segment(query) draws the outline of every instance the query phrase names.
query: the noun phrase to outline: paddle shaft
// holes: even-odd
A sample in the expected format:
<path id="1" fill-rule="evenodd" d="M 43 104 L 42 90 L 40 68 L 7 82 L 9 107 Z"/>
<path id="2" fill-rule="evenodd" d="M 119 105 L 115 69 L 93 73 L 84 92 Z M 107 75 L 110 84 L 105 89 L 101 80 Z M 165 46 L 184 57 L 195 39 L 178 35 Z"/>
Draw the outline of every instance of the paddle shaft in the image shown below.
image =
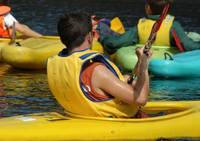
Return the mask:
<path id="1" fill-rule="evenodd" d="M 164 8 L 159 18 L 154 24 L 151 31 L 150 35 L 145 45 L 144 50 L 144 52 L 147 56 L 150 49 L 151 49 L 152 45 L 156 38 L 157 33 L 160 28 L 163 21 L 167 15 L 169 10 L 170 5 L 168 2 Z M 128 80 L 128 82 L 130 85 L 136 76 L 136 70 L 138 69 L 134 69 L 131 75 Z"/>
<path id="2" fill-rule="evenodd" d="M 169 10 L 170 4 L 168 3 L 164 8 L 161 15 L 160 15 L 159 19 L 155 22 L 153 26 L 149 37 L 145 45 L 144 53 L 147 53 L 150 49 L 152 45 L 156 38 L 157 33 L 160 28 L 163 21 L 167 15 Z"/>
<path id="3" fill-rule="evenodd" d="M 13 22 L 12 31 L 10 41 L 11 42 L 8 44 L 12 45 L 10 44 L 15 44 L 16 42 L 15 43 L 16 37 L 16 29 L 15 22 Z"/>

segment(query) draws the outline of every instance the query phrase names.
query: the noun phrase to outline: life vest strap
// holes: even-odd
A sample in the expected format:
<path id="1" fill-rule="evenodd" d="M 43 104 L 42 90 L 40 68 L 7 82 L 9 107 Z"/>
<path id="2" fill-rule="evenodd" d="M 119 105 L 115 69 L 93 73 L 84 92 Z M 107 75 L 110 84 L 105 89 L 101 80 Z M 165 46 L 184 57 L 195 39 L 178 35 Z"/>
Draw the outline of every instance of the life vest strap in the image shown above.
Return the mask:
<path id="1" fill-rule="evenodd" d="M 96 52 L 91 52 L 93 53 L 88 53 L 81 56 L 80 55 L 80 59 L 84 60 L 85 59 L 92 55 L 96 54 Z"/>

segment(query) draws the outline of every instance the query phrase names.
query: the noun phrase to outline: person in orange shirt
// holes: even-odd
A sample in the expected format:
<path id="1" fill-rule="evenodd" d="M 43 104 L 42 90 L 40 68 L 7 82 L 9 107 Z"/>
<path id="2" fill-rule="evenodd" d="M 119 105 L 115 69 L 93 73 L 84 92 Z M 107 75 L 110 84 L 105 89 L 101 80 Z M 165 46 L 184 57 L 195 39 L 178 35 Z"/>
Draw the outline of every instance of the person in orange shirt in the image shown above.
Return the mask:
<path id="1" fill-rule="evenodd" d="M 11 37 L 12 33 L 13 25 L 15 25 L 15 27 L 16 31 L 22 34 L 23 36 L 28 37 L 39 37 L 43 36 L 41 34 L 36 32 L 37 31 L 34 31 L 28 27 L 29 26 L 23 24 L 18 21 L 12 16 L 10 12 L 11 10 L 11 9 L 8 5 L 7 7 L 8 1 L 4 0 L 5 1 L 0 2 L 0 37 L 3 38 L 7 38 Z"/>

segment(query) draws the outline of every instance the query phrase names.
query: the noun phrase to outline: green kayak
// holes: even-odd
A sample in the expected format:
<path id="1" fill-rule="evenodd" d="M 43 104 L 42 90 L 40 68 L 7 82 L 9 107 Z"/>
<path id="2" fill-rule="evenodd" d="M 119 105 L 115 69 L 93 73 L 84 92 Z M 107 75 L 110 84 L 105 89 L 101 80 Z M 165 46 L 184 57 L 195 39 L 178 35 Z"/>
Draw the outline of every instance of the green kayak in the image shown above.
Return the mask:
<path id="1" fill-rule="evenodd" d="M 132 71 L 132 70 L 136 64 L 137 62 L 137 57 L 135 53 L 135 49 L 138 47 L 141 47 L 145 45 L 135 45 L 133 46 L 129 46 L 120 48 L 116 53 L 115 59 L 115 63 L 121 67 L 122 69 L 122 71 Z M 153 54 L 152 59 L 161 59 L 163 58 L 164 60 L 164 55 L 166 52 L 170 54 L 171 55 L 172 55 L 178 52 L 178 51 L 175 47 L 161 46 L 152 46 L 152 48 Z"/>
<path id="2" fill-rule="evenodd" d="M 115 60 L 114 60 L 117 65 L 119 65 L 122 69 L 122 71 L 132 71 L 132 70 L 136 64 L 137 60 L 137 57 L 135 53 L 135 49 L 138 47 L 141 47 L 145 45 L 134 45 L 132 46 L 123 47 L 119 49 L 118 49 L 116 53 Z M 166 53 L 172 55 L 173 55 L 179 52 L 176 47 L 160 46 L 152 46 L 153 55 L 151 59 L 164 59 L 166 55 L 166 57 L 167 57 Z M 191 39 L 196 42 L 199 42 L 200 40 L 200 34 L 199 34 L 195 32 L 186 32 L 187 36 Z"/>

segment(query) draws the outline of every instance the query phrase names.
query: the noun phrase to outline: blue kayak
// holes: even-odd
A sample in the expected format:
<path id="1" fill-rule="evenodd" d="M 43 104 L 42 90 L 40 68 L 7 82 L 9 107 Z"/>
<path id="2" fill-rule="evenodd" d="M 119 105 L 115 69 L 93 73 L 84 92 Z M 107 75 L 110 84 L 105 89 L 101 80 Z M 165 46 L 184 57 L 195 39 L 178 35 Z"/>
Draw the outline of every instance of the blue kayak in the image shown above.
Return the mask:
<path id="1" fill-rule="evenodd" d="M 200 50 L 193 50 L 195 51 L 191 51 L 177 54 L 171 57 L 170 55 L 165 55 L 165 59 L 153 59 L 150 61 L 149 68 L 149 72 L 154 76 L 158 77 L 175 78 L 189 78 L 200 77 Z"/>

